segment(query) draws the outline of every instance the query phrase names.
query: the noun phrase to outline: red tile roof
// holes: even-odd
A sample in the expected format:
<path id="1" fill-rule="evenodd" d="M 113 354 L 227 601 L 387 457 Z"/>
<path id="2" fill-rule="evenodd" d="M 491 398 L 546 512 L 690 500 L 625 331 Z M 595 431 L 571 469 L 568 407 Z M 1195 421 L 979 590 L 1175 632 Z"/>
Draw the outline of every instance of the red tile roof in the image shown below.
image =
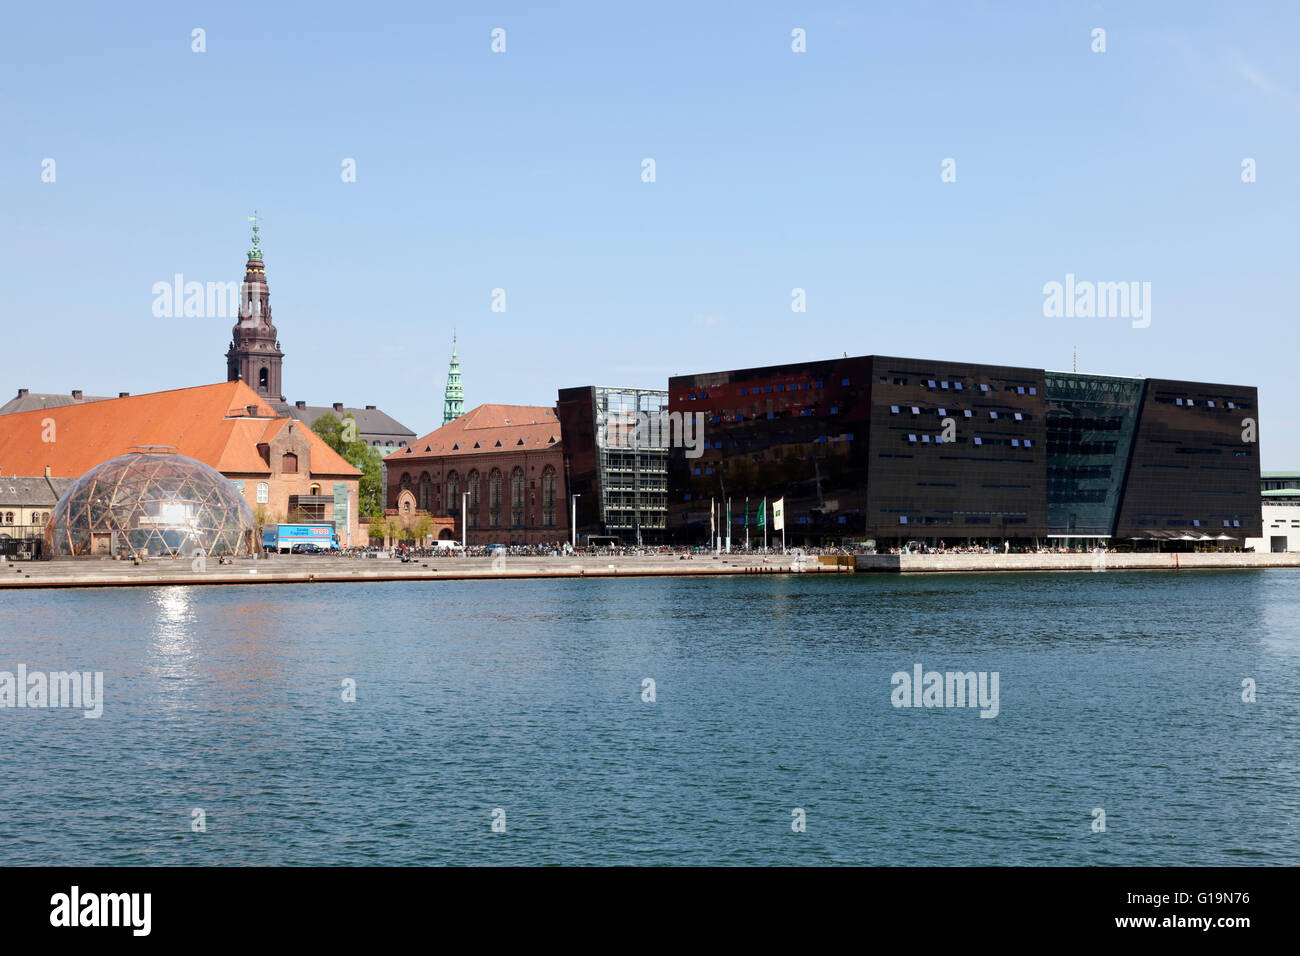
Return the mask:
<path id="1" fill-rule="evenodd" d="M 394 463 L 426 457 L 480 454 L 497 452 L 528 451 L 560 448 L 560 425 L 553 409 L 541 406 L 486 404 L 475 408 L 449 423 L 385 457 L 386 462 Z"/>
<path id="2" fill-rule="evenodd" d="M 97 464 L 143 445 L 173 446 L 177 452 L 210 465 L 225 474 L 271 474 L 256 446 L 268 441 L 293 421 L 269 408 L 251 388 L 241 382 L 221 383 L 0 416 L 0 473 L 41 476 L 47 466 L 56 477 L 78 477 Z M 313 476 L 354 478 L 362 474 L 301 423 L 294 423 L 312 442 L 311 469 Z"/>

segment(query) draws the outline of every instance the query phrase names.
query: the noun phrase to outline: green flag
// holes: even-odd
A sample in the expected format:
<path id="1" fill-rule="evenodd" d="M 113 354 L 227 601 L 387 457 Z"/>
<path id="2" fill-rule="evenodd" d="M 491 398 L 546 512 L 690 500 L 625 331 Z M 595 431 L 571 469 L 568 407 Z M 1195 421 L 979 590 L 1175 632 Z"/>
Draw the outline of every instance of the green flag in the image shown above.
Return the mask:
<path id="1" fill-rule="evenodd" d="M 766 498 L 764 498 L 760 504 L 758 512 L 758 517 L 756 523 L 758 527 L 766 527 Z"/>

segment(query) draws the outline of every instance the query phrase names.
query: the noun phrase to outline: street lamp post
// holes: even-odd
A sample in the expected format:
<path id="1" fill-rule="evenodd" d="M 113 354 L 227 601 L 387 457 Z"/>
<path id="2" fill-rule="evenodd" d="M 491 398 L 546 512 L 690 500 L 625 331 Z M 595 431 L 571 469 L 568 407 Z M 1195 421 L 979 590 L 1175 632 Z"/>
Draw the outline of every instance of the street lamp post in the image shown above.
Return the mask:
<path id="1" fill-rule="evenodd" d="M 574 493 L 571 497 L 571 515 L 572 533 L 571 546 L 576 552 L 576 499 L 582 495 Z"/>
<path id="2" fill-rule="evenodd" d="M 462 557 L 467 557 L 467 532 L 466 503 L 469 492 L 462 492 Z"/>

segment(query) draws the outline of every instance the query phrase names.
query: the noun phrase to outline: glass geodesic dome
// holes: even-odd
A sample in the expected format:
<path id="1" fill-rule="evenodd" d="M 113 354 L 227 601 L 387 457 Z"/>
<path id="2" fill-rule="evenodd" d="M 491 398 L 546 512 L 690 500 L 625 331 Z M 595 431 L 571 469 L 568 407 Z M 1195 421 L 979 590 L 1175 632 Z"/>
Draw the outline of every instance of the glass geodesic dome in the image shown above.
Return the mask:
<path id="1" fill-rule="evenodd" d="M 72 484 L 56 505 L 45 531 L 45 555 L 116 555 L 122 557 L 202 554 L 215 556 L 249 554 L 256 529 L 251 510 L 230 480 L 208 465 L 180 454 L 138 450 L 99 464 Z"/>

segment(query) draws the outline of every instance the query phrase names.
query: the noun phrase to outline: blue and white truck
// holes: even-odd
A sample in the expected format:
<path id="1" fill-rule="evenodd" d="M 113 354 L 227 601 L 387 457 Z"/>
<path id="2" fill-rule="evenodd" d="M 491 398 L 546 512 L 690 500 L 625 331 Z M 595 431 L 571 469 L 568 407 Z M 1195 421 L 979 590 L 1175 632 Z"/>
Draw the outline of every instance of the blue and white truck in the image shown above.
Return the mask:
<path id="1" fill-rule="evenodd" d="M 295 553 L 295 546 L 302 545 L 297 551 L 321 551 L 338 550 L 340 546 L 339 538 L 332 524 L 302 524 L 297 525 L 281 524 L 274 526 L 269 526 L 263 529 L 263 548 L 278 553 Z"/>

